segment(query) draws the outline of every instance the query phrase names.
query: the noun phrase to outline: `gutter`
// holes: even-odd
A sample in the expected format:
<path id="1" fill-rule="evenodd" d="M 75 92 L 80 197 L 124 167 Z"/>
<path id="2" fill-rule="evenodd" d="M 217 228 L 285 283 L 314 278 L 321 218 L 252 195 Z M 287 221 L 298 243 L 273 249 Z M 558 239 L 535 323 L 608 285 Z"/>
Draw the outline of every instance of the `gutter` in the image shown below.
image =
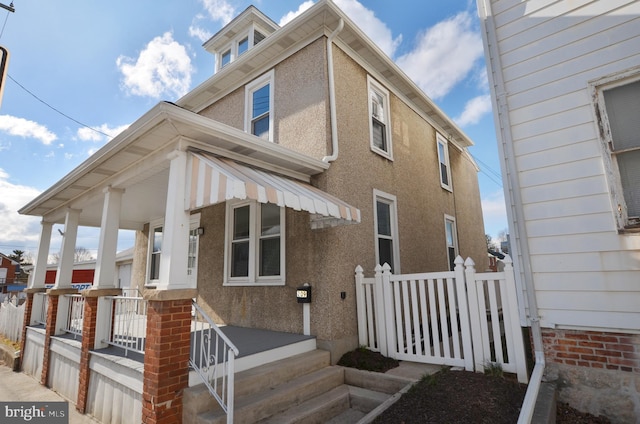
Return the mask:
<path id="1" fill-rule="evenodd" d="M 331 124 L 332 154 L 323 158 L 322 161 L 326 163 L 334 161 L 338 158 L 339 149 L 338 148 L 338 141 L 337 118 L 335 98 L 335 92 L 334 71 L 332 49 L 334 39 L 342 30 L 344 26 L 344 20 L 340 18 L 338 26 L 330 35 L 327 39 L 327 55 L 328 73 L 329 95 L 330 116 Z"/>
<path id="2" fill-rule="evenodd" d="M 539 316 L 533 281 L 524 215 L 518 178 L 518 174 L 513 147 L 513 141 L 504 81 L 496 33 L 496 29 L 491 7 L 491 0 L 477 0 L 477 6 L 482 30 L 482 34 L 491 92 L 498 145 L 502 160 L 501 167 L 504 173 L 503 180 L 505 191 L 505 199 L 508 203 L 507 211 L 512 230 L 516 231 L 513 247 L 517 249 L 516 253 L 522 264 L 522 275 L 527 295 L 527 303 L 535 356 L 535 365 L 533 369 L 518 420 L 518 424 L 530 423 L 532 418 L 545 368 L 545 361 Z M 521 273 L 515 273 L 519 278 Z"/>

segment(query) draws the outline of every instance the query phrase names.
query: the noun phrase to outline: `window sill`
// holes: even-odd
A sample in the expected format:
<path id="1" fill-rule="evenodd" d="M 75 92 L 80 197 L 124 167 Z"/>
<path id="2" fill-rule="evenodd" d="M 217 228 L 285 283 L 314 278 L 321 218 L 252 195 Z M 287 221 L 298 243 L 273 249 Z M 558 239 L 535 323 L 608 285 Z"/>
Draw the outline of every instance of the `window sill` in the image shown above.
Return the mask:
<path id="1" fill-rule="evenodd" d="M 371 151 L 376 154 L 384 158 L 390 160 L 388 161 L 393 161 L 393 157 L 392 154 L 380 149 L 373 147 L 371 147 Z"/>
<path id="2" fill-rule="evenodd" d="M 621 235 L 629 234 L 633 235 L 634 234 L 640 234 L 640 223 L 635 223 L 637 224 L 631 224 L 618 229 L 618 234 L 623 234 Z"/>
<path id="3" fill-rule="evenodd" d="M 248 287 L 271 286 L 285 286 L 285 281 L 280 280 L 276 281 L 234 281 L 230 282 L 228 281 L 223 283 L 223 287 Z"/>

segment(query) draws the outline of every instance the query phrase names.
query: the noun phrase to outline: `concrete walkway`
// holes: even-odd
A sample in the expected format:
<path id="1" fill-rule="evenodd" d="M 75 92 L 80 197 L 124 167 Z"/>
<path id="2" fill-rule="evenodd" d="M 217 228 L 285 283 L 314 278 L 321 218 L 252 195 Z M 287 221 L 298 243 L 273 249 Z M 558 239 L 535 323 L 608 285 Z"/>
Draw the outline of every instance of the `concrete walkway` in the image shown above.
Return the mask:
<path id="1" fill-rule="evenodd" d="M 0 401 L 28 401 L 43 402 L 50 401 L 57 402 L 61 401 L 68 402 L 69 406 L 69 424 L 94 424 L 97 422 L 87 415 L 83 415 L 77 412 L 73 402 L 69 402 L 57 393 L 42 385 L 37 381 L 31 377 L 21 372 L 14 372 L 8 367 L 4 363 L 0 362 Z"/>

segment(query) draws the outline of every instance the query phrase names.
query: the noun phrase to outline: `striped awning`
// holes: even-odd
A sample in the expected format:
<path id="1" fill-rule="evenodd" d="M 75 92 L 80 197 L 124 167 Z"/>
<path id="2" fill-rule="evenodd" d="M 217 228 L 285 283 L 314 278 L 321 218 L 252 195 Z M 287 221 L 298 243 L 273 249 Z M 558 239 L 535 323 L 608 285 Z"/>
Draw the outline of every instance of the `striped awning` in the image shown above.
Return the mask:
<path id="1" fill-rule="evenodd" d="M 360 210 L 325 192 L 309 184 L 243 165 L 229 159 L 214 157 L 206 154 L 191 152 L 190 209 L 196 209 L 234 199 L 251 199 L 261 203 L 270 203 L 300 211 L 308 211 L 311 215 L 311 229 L 325 228 L 360 222 Z"/>

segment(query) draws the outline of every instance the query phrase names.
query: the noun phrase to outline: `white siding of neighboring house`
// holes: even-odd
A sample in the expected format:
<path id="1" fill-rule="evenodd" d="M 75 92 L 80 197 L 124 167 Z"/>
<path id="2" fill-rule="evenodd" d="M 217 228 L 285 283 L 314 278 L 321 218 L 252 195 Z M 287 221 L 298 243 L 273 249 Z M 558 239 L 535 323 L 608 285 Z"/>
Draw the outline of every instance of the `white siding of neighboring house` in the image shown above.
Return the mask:
<path id="1" fill-rule="evenodd" d="M 595 117 L 589 82 L 640 65 L 640 1 L 606 0 L 597 1 L 505 0 L 478 0 L 478 7 L 491 3 L 502 71 L 499 76 L 496 61 L 491 62 L 493 81 L 504 81 L 504 87 L 492 87 L 499 106 L 508 106 L 513 152 L 518 178 L 522 203 L 521 213 L 524 217 L 531 267 L 542 326 L 580 327 L 588 329 L 639 330 L 640 323 L 640 234 L 618 234 Z M 491 19 L 487 19 L 487 28 L 491 32 Z M 503 172 L 509 167 L 503 164 Z"/>

